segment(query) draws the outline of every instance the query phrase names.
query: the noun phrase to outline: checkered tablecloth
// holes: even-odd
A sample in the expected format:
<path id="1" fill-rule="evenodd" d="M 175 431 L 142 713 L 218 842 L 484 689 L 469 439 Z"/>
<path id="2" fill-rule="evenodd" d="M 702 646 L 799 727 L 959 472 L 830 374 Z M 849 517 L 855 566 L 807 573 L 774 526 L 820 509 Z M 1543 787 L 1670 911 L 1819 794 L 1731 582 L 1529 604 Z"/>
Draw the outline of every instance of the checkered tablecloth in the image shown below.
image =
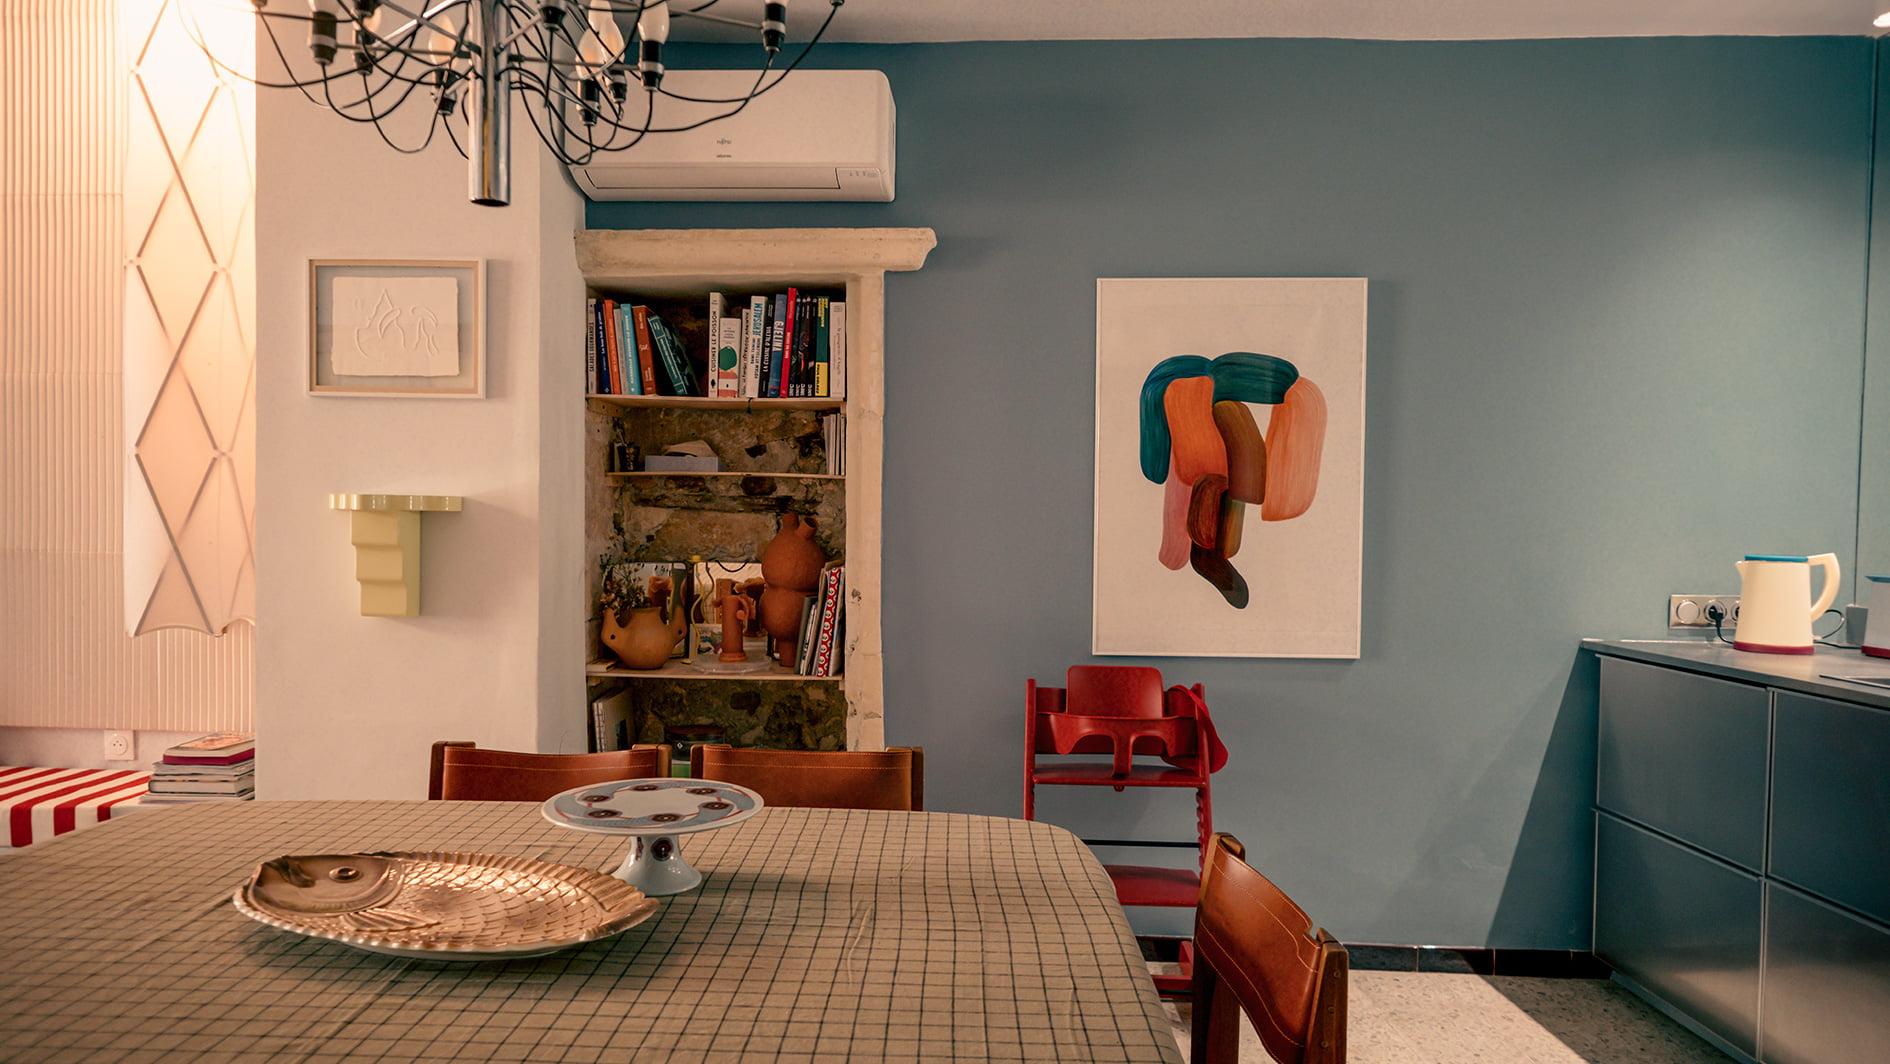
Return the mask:
<path id="1" fill-rule="evenodd" d="M 620 838 L 567 831 L 542 820 L 534 804 L 445 802 L 250 802 L 150 810 L 6 860 L 0 875 L 0 1060 L 163 1059 L 820 1060 L 1179 1061 L 1178 1050 L 1107 875 L 1078 839 L 1049 824 L 951 814 L 770 809 L 744 824 L 684 839 L 685 854 L 707 877 L 699 890 L 663 900 L 659 916 L 613 939 L 536 960 L 456 965 L 389 958 L 302 938 L 244 919 L 227 900 L 257 861 L 288 853 L 447 849 L 519 854 L 595 868 L 614 868 L 627 846 Z"/>

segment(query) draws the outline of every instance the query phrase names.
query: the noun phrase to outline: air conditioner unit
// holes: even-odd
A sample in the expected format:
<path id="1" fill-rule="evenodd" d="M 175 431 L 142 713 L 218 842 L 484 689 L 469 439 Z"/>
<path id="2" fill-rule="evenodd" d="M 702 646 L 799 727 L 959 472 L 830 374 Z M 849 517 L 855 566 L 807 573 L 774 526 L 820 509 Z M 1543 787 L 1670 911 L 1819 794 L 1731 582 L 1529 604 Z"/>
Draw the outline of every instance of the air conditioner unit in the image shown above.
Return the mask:
<path id="1" fill-rule="evenodd" d="M 599 152 L 589 164 L 570 168 L 577 185 L 593 200 L 800 201 L 822 200 L 891 201 L 894 196 L 895 111 L 889 83 L 880 70 L 796 70 L 733 115 L 684 132 L 652 133 L 624 152 Z M 665 91 L 698 100 L 741 99 L 756 83 L 757 71 L 670 70 L 661 83 Z M 652 130 L 681 127 L 734 110 L 737 104 L 694 102 L 659 93 L 655 99 Z M 633 80 L 624 121 L 641 125 L 644 101 Z"/>

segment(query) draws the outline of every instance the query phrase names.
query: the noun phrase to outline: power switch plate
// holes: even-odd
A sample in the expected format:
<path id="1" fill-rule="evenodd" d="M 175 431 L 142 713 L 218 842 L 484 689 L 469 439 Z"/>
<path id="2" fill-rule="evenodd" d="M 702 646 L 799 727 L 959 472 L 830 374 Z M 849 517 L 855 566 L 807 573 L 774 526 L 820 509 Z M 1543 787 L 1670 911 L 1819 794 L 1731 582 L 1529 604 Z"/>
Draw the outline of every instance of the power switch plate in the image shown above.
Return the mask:
<path id="1" fill-rule="evenodd" d="M 127 731 L 108 731 L 104 733 L 103 755 L 106 760 L 119 761 L 134 760 L 135 752 L 132 732 Z"/>
<path id="2" fill-rule="evenodd" d="M 1718 605 L 1723 614 L 1721 627 L 1727 629 L 1735 628 L 1739 612 L 1739 597 L 1735 595 L 1705 595 L 1701 594 L 1681 595 L 1670 595 L 1668 621 L 1669 629 L 1711 629 L 1715 626 L 1711 618 L 1710 607 Z"/>

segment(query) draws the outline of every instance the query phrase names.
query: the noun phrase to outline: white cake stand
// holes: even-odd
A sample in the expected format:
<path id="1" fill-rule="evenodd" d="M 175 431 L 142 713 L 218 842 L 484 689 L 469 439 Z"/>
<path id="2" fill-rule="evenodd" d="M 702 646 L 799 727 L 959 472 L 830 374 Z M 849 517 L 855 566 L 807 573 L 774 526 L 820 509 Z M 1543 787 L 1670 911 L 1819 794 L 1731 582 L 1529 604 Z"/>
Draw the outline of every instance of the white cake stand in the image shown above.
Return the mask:
<path id="1" fill-rule="evenodd" d="M 684 858 L 676 836 L 721 828 L 747 819 L 765 807 L 762 797 L 750 789 L 719 781 L 681 778 L 652 778 L 615 781 L 567 790 L 545 801 L 540 809 L 546 820 L 568 829 L 634 836 L 631 850 L 613 876 L 653 897 L 680 893 L 699 886 L 702 876 Z"/>

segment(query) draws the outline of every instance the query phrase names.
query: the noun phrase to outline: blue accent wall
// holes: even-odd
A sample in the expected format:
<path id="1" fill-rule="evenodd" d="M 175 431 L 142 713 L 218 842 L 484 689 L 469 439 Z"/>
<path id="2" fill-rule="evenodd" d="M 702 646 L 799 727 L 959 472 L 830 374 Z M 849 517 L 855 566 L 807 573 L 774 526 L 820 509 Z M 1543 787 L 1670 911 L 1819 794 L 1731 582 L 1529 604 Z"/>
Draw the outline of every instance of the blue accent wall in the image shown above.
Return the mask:
<path id="1" fill-rule="evenodd" d="M 1280 41 L 949 44 L 820 48 L 820 65 L 885 69 L 899 107 L 898 201 L 891 204 L 593 204 L 592 227 L 930 225 L 940 243 L 923 272 L 889 276 L 885 625 L 888 741 L 926 746 L 931 808 L 1017 815 L 1023 682 L 1089 659 L 1093 452 L 1094 281 L 1101 276 L 1365 276 L 1370 279 L 1363 650 L 1358 662 L 1155 660 L 1170 682 L 1203 682 L 1233 761 L 1215 780 L 1215 826 L 1239 834 L 1256 863 L 1345 941 L 1545 947 L 1588 945 L 1594 743 L 1593 670 L 1575 651 L 1582 635 L 1661 637 L 1669 591 L 1732 592 L 1744 553 L 1838 551 L 1850 566 L 1856 520 L 1873 49 L 1862 37 L 1454 43 Z M 1189 838 L 1194 809 L 1179 796 L 1086 791 L 1045 795 L 1040 813 L 1092 835 Z M 751 65 L 749 52 L 676 49 L 672 66 Z"/>

